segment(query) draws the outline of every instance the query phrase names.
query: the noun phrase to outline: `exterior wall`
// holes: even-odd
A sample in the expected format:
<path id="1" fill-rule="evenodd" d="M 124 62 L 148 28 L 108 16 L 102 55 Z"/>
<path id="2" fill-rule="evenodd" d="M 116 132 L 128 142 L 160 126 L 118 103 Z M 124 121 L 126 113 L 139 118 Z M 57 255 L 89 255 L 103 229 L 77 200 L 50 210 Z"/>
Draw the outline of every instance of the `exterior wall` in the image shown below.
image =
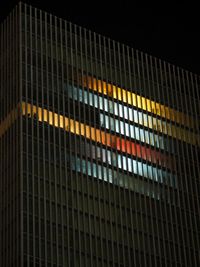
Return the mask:
<path id="1" fill-rule="evenodd" d="M 17 6 L 5 20 L 1 25 L 0 32 L 0 266 L 21 266 L 20 257 L 21 252 L 20 250 L 21 246 L 20 241 L 22 238 L 20 230 L 21 230 L 21 223 L 20 208 L 21 204 L 20 185 L 20 151 L 19 147 L 20 139 L 19 121 L 20 107 L 18 104 L 20 101 L 20 96 L 19 92 L 20 85 L 19 80 L 20 76 L 19 51 L 19 9 Z"/>
<path id="2" fill-rule="evenodd" d="M 199 120 L 200 116 L 199 95 L 200 80 L 198 76 L 94 33 L 67 22 L 29 6 L 22 4 L 21 33 L 21 95 L 13 96 L 13 105 L 1 109 L 1 114 L 13 114 L 1 117 L 1 156 L 8 141 L 3 139 L 9 132 L 16 133 L 18 119 L 21 118 L 21 164 L 20 174 L 23 180 L 20 186 L 20 192 L 24 199 L 20 206 L 23 213 L 23 223 L 19 233 L 23 233 L 21 252 L 23 259 L 20 266 L 174 266 L 198 266 L 200 233 L 199 228 L 199 195 L 200 182 L 199 157 L 200 145 Z M 16 117 L 13 123 L 8 123 L 5 118 Z M 10 95 L 1 91 L 1 95 L 10 100 Z M 3 196 L 0 202 L 8 205 Z M 1 55 L 4 50 L 2 41 Z M 1 173 L 4 166 L 2 160 Z M 20 113 L 13 111 L 20 109 Z"/>

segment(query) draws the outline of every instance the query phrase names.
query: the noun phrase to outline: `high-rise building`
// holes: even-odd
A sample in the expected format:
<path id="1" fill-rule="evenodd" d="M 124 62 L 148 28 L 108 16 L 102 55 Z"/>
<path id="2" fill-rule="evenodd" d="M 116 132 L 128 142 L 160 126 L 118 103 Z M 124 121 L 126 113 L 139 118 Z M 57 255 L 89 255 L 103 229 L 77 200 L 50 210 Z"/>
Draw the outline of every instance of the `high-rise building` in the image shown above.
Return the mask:
<path id="1" fill-rule="evenodd" d="M 22 267 L 114 266 L 118 267 L 141 266 L 168 266 L 190 267 L 200 266 L 200 131 L 200 77 L 192 73 L 87 30 L 64 20 L 20 2 L 1 25 L 0 46 L 0 267 Z"/>

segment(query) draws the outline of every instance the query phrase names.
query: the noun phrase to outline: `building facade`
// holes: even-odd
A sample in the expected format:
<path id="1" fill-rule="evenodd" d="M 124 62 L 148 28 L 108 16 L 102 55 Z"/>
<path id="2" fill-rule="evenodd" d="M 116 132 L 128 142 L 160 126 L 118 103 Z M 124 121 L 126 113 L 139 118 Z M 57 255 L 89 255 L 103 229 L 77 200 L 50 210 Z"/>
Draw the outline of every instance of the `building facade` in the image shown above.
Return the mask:
<path id="1" fill-rule="evenodd" d="M 200 77 L 192 73 L 109 39 L 25 4 L 19 3 L 1 25 L 0 52 L 0 266 L 32 267 L 105 266 L 178 266 L 200 266 L 200 161 Z"/>

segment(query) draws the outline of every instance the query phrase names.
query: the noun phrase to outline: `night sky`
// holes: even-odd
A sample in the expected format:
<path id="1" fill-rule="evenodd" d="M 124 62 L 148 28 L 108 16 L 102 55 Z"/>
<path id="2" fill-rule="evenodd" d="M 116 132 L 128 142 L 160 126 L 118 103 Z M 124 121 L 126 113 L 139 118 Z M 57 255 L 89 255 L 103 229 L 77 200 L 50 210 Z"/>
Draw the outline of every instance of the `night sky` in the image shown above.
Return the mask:
<path id="1" fill-rule="evenodd" d="M 24 1 L 44 10 L 74 23 L 123 43 L 176 65 L 200 75 L 200 56 L 199 19 L 198 8 L 194 5 L 180 4 L 166 5 L 164 1 L 158 6 L 135 5 L 134 0 L 132 6 L 124 1 L 119 1 L 121 3 L 112 8 L 108 6 L 109 1 L 105 2 L 94 1 L 89 3 L 82 1 L 81 5 L 76 1 L 52 1 L 52 3 L 40 0 L 33 1 L 28 0 Z M 0 0 L 0 17 L 1 21 L 9 11 L 18 1 L 16 0 Z M 68 6 L 64 3 L 70 3 Z"/>

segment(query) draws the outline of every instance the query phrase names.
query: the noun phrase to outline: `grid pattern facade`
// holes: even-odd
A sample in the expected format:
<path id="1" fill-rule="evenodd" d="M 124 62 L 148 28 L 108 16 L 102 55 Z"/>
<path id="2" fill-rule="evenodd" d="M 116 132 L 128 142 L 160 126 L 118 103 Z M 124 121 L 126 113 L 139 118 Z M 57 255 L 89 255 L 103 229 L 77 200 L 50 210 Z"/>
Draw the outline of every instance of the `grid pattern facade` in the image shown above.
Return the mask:
<path id="1" fill-rule="evenodd" d="M 200 138 L 200 98 L 199 94 L 200 82 L 199 76 L 70 23 L 27 5 L 20 3 L 1 26 L 1 35 L 0 64 L 1 69 L 0 108 L 0 235 L 0 266 L 57 267 L 76 266 L 200 266 L 200 211 L 199 206 L 200 170 L 199 166 Z"/>
<path id="2" fill-rule="evenodd" d="M 18 9 L 14 9 L 7 19 L 0 26 L 0 266 L 20 266 L 16 264 L 20 259 L 21 252 L 22 216 L 21 209 L 22 205 L 20 161 L 20 137 L 19 110 L 20 96 L 20 56 L 19 35 L 20 31 L 19 24 L 19 14 Z"/>

